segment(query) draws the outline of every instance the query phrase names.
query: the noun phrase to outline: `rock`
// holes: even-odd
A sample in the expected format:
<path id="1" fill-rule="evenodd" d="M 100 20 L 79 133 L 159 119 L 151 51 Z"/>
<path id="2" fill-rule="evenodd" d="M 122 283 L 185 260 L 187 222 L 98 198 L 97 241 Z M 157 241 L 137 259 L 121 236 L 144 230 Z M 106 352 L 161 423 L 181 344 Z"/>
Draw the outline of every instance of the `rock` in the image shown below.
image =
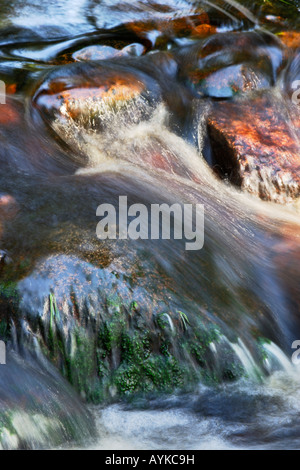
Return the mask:
<path id="1" fill-rule="evenodd" d="M 275 36 L 259 32 L 240 33 L 235 32 L 214 35 L 192 47 L 187 47 L 178 52 L 179 61 L 181 66 L 181 78 L 191 85 L 194 91 L 199 95 L 206 95 L 216 98 L 230 98 L 236 94 L 255 89 L 268 88 L 274 83 L 283 60 L 282 46 Z"/>
<path id="2" fill-rule="evenodd" d="M 270 85 L 270 80 L 260 71 L 255 68 L 248 65 L 240 64 L 239 65 L 229 66 L 207 75 L 202 81 L 199 87 L 199 91 L 204 94 L 204 96 L 221 99 L 230 98 L 234 97 L 237 93 L 243 93 L 260 88 L 268 88 Z"/>
<path id="3" fill-rule="evenodd" d="M 118 173 L 109 171 L 101 174 L 64 177 L 63 184 L 53 178 L 48 182 L 30 179 L 31 186 L 24 191 L 17 178 L 6 181 L 7 190 L 13 185 L 16 197 L 23 200 L 22 216 L 15 220 L 5 239 L 12 250 L 13 264 L 0 276 L 0 295 L 2 320 L 14 319 L 17 340 L 31 350 L 37 342 L 43 353 L 77 389 L 88 400 L 99 402 L 110 397 L 113 389 L 116 396 L 129 395 L 142 392 L 173 391 L 200 382 L 222 381 L 243 376 L 244 370 L 230 343 L 239 335 L 250 346 L 254 357 L 259 361 L 261 349 L 255 340 L 259 336 L 278 339 L 277 318 L 278 310 L 285 319 L 285 311 L 281 304 L 274 303 L 268 286 L 269 274 L 256 265 L 258 248 L 264 257 L 271 237 L 258 229 L 258 224 L 242 217 L 231 206 L 232 198 L 222 200 L 222 210 L 214 197 L 216 183 L 213 178 L 195 186 L 171 179 L 167 175 L 136 173 L 128 175 L 121 168 Z M 97 205 L 103 202 L 115 204 L 120 194 L 128 194 L 128 205 L 138 202 L 147 205 L 185 199 L 206 203 L 205 248 L 196 253 L 186 251 L 182 240 L 97 240 L 95 234 Z"/>
<path id="4" fill-rule="evenodd" d="M 22 102 L 8 95 L 6 105 L 0 105 L 3 111 L 0 115 L 0 139 L 1 143 L 0 150 L 1 169 L 2 173 L 8 175 L 15 171 L 28 175 L 38 172 L 40 175 L 45 174 L 64 174 L 76 171 L 76 166 L 57 144 L 54 139 L 51 143 L 43 131 L 39 134 L 36 129 L 36 122 L 34 125 L 26 118 L 28 111 Z M 17 210 L 18 200 L 15 205 L 11 199 L 12 194 L 5 195 L 1 190 L 0 197 L 5 197 L 0 204 L 0 224 L 1 222 L 1 215 L 5 213 L 5 220 L 10 219 L 6 216 L 9 211 L 11 215 Z"/>
<path id="5" fill-rule="evenodd" d="M 27 352 L 20 355 L 7 345 L 6 364 L 0 366 L 0 449 L 7 450 L 24 450 L 45 449 L 70 444 L 77 445 L 96 436 L 96 431 L 92 416 L 68 384 L 44 357 L 37 358 L 35 354 Z M 24 344 L 20 346 L 24 349 Z"/>
<path id="6" fill-rule="evenodd" d="M 19 208 L 19 207 L 16 201 L 11 195 L 7 194 L 1 194 L 0 192 L 0 241 L 2 236 L 3 228 L 4 224 L 12 219 L 17 215 Z M 0 250 L 0 266 L 2 263 L 7 257 L 2 255 L 2 250 Z"/>
<path id="7" fill-rule="evenodd" d="M 160 97 L 160 90 L 158 84 L 146 75 L 129 67 L 107 62 L 101 63 L 78 63 L 59 68 L 49 75 L 35 93 L 33 100 L 34 107 L 38 109 L 44 116 L 52 122 L 55 117 L 60 120 L 71 119 L 94 128 L 104 125 L 106 120 L 112 118 L 116 113 L 123 112 L 128 120 L 138 121 L 147 107 L 151 107 L 152 103 L 159 101 Z"/>
<path id="8" fill-rule="evenodd" d="M 277 275 L 281 280 L 283 288 L 282 292 L 284 296 L 286 304 L 288 305 L 288 313 L 287 322 L 289 322 L 291 332 L 295 327 L 295 323 L 293 326 L 293 322 L 299 323 L 300 299 L 299 295 L 295 295 L 299 288 L 298 285 L 298 281 L 300 274 L 300 259 L 299 234 L 295 232 L 293 224 L 285 223 L 280 230 L 281 234 L 274 246 L 274 255 L 272 259 L 276 267 Z M 295 340 L 299 338 L 295 335 Z"/>
<path id="9" fill-rule="evenodd" d="M 283 203 L 289 202 L 300 196 L 300 164 L 299 149 L 300 123 L 298 110 L 290 110 L 290 105 L 272 95 L 264 95 L 251 100 L 238 100 L 234 102 L 215 104 L 208 120 L 208 130 L 215 158 L 215 164 L 221 168 L 221 173 L 227 175 L 232 182 L 247 191 L 265 200 Z"/>
<path id="10" fill-rule="evenodd" d="M 204 12 L 202 12 L 194 15 L 190 15 L 183 17 L 172 18 L 171 16 L 167 19 L 155 19 L 143 22 L 134 22 L 126 24 L 126 28 L 135 33 L 139 37 L 152 37 L 148 34 L 155 31 L 163 34 L 164 37 L 168 39 L 184 37 L 188 37 L 192 35 L 198 37 L 205 33 L 205 30 L 208 33 L 214 29 L 210 25 L 209 16 Z"/>
<path id="11" fill-rule="evenodd" d="M 89 46 L 74 53 L 72 57 L 76 61 L 104 60 L 113 58 L 131 56 L 139 56 L 143 55 L 145 51 L 145 47 L 141 44 L 137 44 L 139 43 L 127 46 L 120 50 L 110 46 L 105 45 L 101 46 L 99 45 Z"/>
<path id="12" fill-rule="evenodd" d="M 90 68 L 89 82 L 86 81 L 86 70 L 82 64 L 74 64 L 64 68 L 48 78 L 36 92 L 33 101 L 34 105 L 64 141 L 78 149 L 85 156 L 81 160 L 82 166 L 95 167 L 102 161 L 123 160 L 148 168 L 157 168 L 171 173 L 189 177 L 196 181 L 197 177 L 190 167 L 189 162 L 183 162 L 177 150 L 177 145 L 175 141 L 166 150 L 161 141 L 160 133 L 162 129 L 167 130 L 168 115 L 165 107 L 161 104 L 163 85 L 155 78 L 150 77 L 148 73 L 156 66 L 172 76 L 176 75 L 177 65 L 171 54 L 153 54 L 148 61 L 146 56 L 141 62 L 139 70 L 127 65 L 123 66 L 112 63 L 98 64 L 84 64 Z M 171 100 L 173 108 L 180 103 L 180 95 L 173 97 L 171 87 L 167 86 L 169 93 L 164 91 L 164 97 Z M 143 124 L 147 125 L 151 120 L 154 128 L 148 135 L 141 134 L 140 129 Z M 63 74 L 70 75 L 69 84 Z M 94 159 L 86 155 L 94 155 Z"/>
<path id="13" fill-rule="evenodd" d="M 192 38 L 198 39 L 202 39 L 214 34 L 218 31 L 217 30 L 216 26 L 213 26 L 209 24 L 202 24 L 200 25 L 195 27 L 192 32 Z"/>
<path id="14" fill-rule="evenodd" d="M 300 33 L 297 31 L 286 31 L 278 34 L 278 36 L 285 46 L 289 48 L 290 49 L 297 50 L 295 49 L 300 48 Z"/>
<path id="15" fill-rule="evenodd" d="M 7 97 L 6 99 L 6 103 L 4 104 L 0 104 L 0 124 L 3 126 L 8 128 L 14 126 L 18 126 L 20 123 L 20 116 L 18 112 L 17 107 L 13 102 L 14 101 L 8 101 Z"/>

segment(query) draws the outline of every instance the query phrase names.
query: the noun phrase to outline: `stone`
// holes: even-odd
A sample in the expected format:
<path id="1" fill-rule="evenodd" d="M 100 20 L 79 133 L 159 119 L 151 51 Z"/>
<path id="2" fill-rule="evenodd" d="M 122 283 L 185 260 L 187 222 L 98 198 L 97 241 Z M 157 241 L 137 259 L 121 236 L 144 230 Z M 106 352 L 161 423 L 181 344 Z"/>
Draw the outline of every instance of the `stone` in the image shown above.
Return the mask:
<path id="1" fill-rule="evenodd" d="M 142 55 L 145 51 L 145 47 L 141 44 L 135 43 L 137 44 L 131 44 L 127 46 L 122 49 L 118 49 L 107 45 L 99 45 L 89 46 L 74 53 L 72 57 L 76 61 L 106 60 L 107 59 L 130 56 L 138 56 Z"/>
<path id="2" fill-rule="evenodd" d="M 160 90 L 159 85 L 145 74 L 128 66 L 117 65 L 109 62 L 101 63 L 89 62 L 79 63 L 59 68 L 49 75 L 44 82 L 36 91 L 33 98 L 34 107 L 52 122 L 54 117 L 61 119 L 71 118 L 76 120 L 87 121 L 88 125 L 93 127 L 104 122 L 103 116 L 112 115 L 121 110 L 127 110 L 128 118 L 130 117 L 129 103 L 140 102 L 142 108 L 160 99 Z M 131 119 L 139 119 L 139 110 L 136 105 L 136 115 L 131 112 Z"/>
<path id="3" fill-rule="evenodd" d="M 44 449 L 69 444 L 78 445 L 85 440 L 97 436 L 93 418 L 91 414 L 70 386 L 44 357 L 39 357 L 32 351 L 26 351 L 23 343 L 19 348 L 23 351 L 23 355 L 17 353 L 11 346 L 7 346 L 6 365 L 0 365 L 0 450 L 29 450 Z"/>
<path id="4" fill-rule="evenodd" d="M 208 32 L 208 28 L 210 25 L 210 21 L 208 16 L 204 11 L 198 14 L 174 18 L 171 17 L 167 19 L 155 19 L 143 22 L 134 22 L 126 24 L 127 29 L 134 32 L 139 37 L 147 38 L 150 32 L 155 31 L 162 33 L 165 37 L 172 38 L 195 36 L 199 36 L 204 33 L 204 31 Z M 213 27 L 209 30 L 212 31 Z M 201 27 L 203 28 L 201 32 Z"/>
<path id="5" fill-rule="evenodd" d="M 284 102 L 271 95 L 264 95 L 251 100 L 238 100 L 230 102 L 215 104 L 208 119 L 208 131 L 215 158 L 215 166 L 221 168 L 221 173 L 228 176 L 229 180 L 243 189 L 265 200 L 283 203 L 288 203 L 300 196 L 300 155 L 299 150 L 300 122 L 298 109 L 290 109 Z"/>
<path id="6" fill-rule="evenodd" d="M 244 33 L 234 32 L 232 33 L 221 33 L 213 35 L 199 42 L 193 46 L 185 47 L 178 51 L 178 58 L 180 65 L 180 76 L 193 89 L 196 94 L 201 96 L 205 95 L 215 98 L 231 98 L 236 94 L 256 89 L 269 88 L 275 81 L 283 61 L 283 48 L 279 40 L 274 36 L 259 32 L 252 32 Z"/>
<path id="7" fill-rule="evenodd" d="M 296 31 L 285 31 L 280 33 L 279 32 L 278 36 L 285 46 L 289 48 L 294 50 L 300 47 L 300 32 Z"/>

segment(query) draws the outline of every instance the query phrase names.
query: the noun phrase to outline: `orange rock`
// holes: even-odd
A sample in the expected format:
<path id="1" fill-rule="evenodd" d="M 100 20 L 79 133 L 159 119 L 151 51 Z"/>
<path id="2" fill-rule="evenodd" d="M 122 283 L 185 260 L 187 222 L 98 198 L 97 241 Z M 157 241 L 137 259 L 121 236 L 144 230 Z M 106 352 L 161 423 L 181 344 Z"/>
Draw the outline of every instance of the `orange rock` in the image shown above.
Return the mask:
<path id="1" fill-rule="evenodd" d="M 270 200 L 283 203 L 289 202 L 300 196 L 300 148 L 299 144 L 300 132 L 300 114 L 293 110 L 293 115 L 288 108 L 285 109 L 283 102 L 276 102 L 275 97 L 263 96 L 251 101 L 240 101 L 215 104 L 212 112 L 208 120 L 208 128 L 217 167 L 221 169 L 221 174 L 227 174 L 233 183 L 265 200 Z"/>
<path id="2" fill-rule="evenodd" d="M 292 32 L 283 32 L 278 35 L 281 40 L 288 48 L 292 49 L 296 49 L 300 47 L 300 32 L 294 31 L 290 31 Z"/>
<path id="3" fill-rule="evenodd" d="M 162 32 L 166 36 L 175 37 L 184 37 L 193 34 L 197 35 L 197 28 L 204 24 L 204 28 L 202 32 L 209 26 L 209 19 L 208 15 L 204 12 L 194 15 L 178 18 L 172 18 L 165 20 L 154 20 L 142 22 L 133 22 L 126 25 L 129 30 L 134 32 L 138 37 L 145 37 L 145 33 L 156 30 Z"/>
<path id="4" fill-rule="evenodd" d="M 127 67 L 103 63 L 89 62 L 83 63 L 79 62 L 54 70 L 36 92 L 33 101 L 35 107 L 53 123 L 53 118 L 66 119 L 64 118 L 80 119 L 89 125 L 93 123 L 101 125 L 103 117 L 112 114 L 116 111 L 127 107 L 128 103 L 138 98 L 147 103 L 160 100 L 161 96 L 158 83 L 143 73 Z"/>
<path id="5" fill-rule="evenodd" d="M 15 84 L 10 84 L 6 86 L 6 93 L 9 94 L 15 94 L 17 90 L 17 85 Z"/>
<path id="6" fill-rule="evenodd" d="M 138 97 L 144 89 L 141 83 L 131 84 L 133 85 L 127 83 L 121 79 L 117 79 L 108 86 L 102 86 L 98 88 L 75 88 L 63 92 L 57 95 L 56 97 L 61 114 L 75 119 L 79 117 L 82 112 L 82 105 L 88 100 L 100 100 L 104 103 L 113 105 L 118 103 L 128 101 Z"/>
<path id="7" fill-rule="evenodd" d="M 217 28 L 208 24 L 201 24 L 193 29 L 192 33 L 192 37 L 201 39 L 213 34 L 214 34 L 217 32 Z"/>

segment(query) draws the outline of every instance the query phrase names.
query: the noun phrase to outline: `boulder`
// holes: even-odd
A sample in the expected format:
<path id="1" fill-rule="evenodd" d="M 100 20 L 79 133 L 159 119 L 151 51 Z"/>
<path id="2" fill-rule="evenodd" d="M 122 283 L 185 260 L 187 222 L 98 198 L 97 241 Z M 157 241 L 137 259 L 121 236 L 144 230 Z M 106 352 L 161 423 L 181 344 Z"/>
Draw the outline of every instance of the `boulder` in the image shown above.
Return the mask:
<path id="1" fill-rule="evenodd" d="M 272 95 L 263 95 L 251 100 L 240 100 L 215 104 L 208 119 L 208 131 L 214 155 L 214 162 L 216 170 L 235 184 L 245 190 L 265 200 L 283 203 L 291 202 L 300 196 L 300 163 L 299 150 L 300 122 L 298 109 L 285 102 L 283 98 L 279 99 Z"/>
<path id="2" fill-rule="evenodd" d="M 183 48 L 177 52 L 180 65 L 180 76 L 194 91 L 199 96 L 209 96 L 213 98 L 231 98 L 237 94 L 258 89 L 269 88 L 275 81 L 283 61 L 283 48 L 280 42 L 275 36 L 257 31 L 243 33 L 237 32 L 216 34 L 192 46 Z"/>
<path id="3" fill-rule="evenodd" d="M 34 353 L 25 350 L 25 343 L 16 347 L 22 349 L 22 353 L 18 352 L 8 342 L 7 346 L 6 364 L 0 365 L 0 450 L 26 450 L 47 449 L 64 445 L 77 445 L 97 436 L 93 417 L 71 387 L 37 349 Z"/>

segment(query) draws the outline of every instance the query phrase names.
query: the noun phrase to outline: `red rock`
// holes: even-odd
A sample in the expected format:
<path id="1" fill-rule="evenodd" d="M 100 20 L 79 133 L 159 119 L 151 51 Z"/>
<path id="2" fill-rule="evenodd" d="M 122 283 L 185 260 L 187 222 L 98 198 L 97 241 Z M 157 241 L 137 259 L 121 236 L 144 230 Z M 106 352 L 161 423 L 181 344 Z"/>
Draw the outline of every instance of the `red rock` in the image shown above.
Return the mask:
<path id="1" fill-rule="evenodd" d="M 289 202 L 300 196 L 300 148 L 299 144 L 300 132 L 300 113 L 295 109 L 285 108 L 284 100 L 276 101 L 276 97 L 268 96 L 262 96 L 253 100 L 229 102 L 215 104 L 208 120 L 208 129 L 217 166 L 222 169 L 222 174 L 228 174 L 230 179 L 233 183 L 241 186 L 245 190 L 266 200 L 284 203 Z"/>
<path id="2" fill-rule="evenodd" d="M 216 33 L 217 32 L 217 28 L 208 24 L 202 24 L 200 25 L 195 27 L 192 32 L 192 37 L 194 38 L 201 39 Z"/>
<path id="3" fill-rule="evenodd" d="M 286 46 L 291 49 L 296 49 L 300 47 L 300 32 L 296 31 L 291 31 L 289 32 L 283 32 L 278 34 L 278 36 L 284 44 Z"/>
<path id="4" fill-rule="evenodd" d="M 15 94 L 17 90 L 17 84 L 13 83 L 14 84 L 8 84 L 6 87 L 6 93 L 9 94 Z"/>
<path id="5" fill-rule="evenodd" d="M 8 101 L 7 97 L 6 100 L 6 104 L 0 104 L 0 123 L 1 125 L 11 127 L 9 126 L 17 125 L 20 121 L 20 116 L 13 101 Z"/>

